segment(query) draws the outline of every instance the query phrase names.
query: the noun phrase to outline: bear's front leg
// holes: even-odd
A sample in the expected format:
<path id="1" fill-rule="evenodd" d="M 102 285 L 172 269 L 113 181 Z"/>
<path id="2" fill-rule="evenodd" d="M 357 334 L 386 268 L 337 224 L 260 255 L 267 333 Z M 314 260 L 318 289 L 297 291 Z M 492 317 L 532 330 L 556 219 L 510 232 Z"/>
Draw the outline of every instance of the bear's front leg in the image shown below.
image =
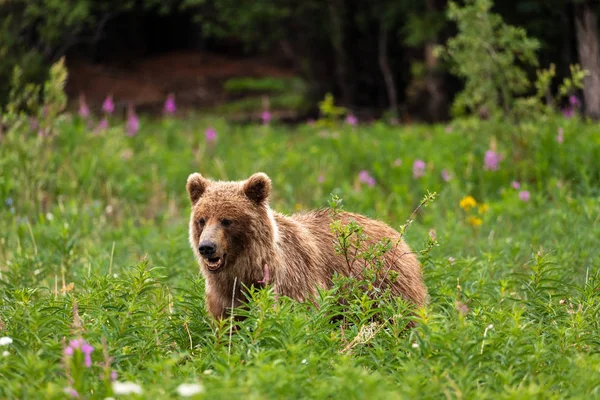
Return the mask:
<path id="1" fill-rule="evenodd" d="M 209 312 L 213 315 L 215 319 L 223 319 L 226 315 L 226 308 L 220 300 L 218 295 L 214 293 L 207 293 L 206 297 L 207 301 L 207 307 Z"/>

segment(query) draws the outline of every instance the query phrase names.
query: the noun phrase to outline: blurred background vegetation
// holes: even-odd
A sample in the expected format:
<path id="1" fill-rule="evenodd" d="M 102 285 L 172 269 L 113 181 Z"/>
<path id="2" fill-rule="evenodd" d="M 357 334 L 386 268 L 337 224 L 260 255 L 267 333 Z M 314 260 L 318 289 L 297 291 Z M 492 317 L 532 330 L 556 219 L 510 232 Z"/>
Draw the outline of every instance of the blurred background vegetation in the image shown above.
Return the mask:
<path id="1" fill-rule="evenodd" d="M 404 120 L 438 121 L 467 111 L 487 113 L 482 104 L 462 104 L 468 108 L 451 108 L 452 100 L 464 87 L 466 76 L 455 69 L 447 58 L 437 56 L 436 49 L 459 32 L 461 23 L 448 10 L 449 2 L 445 0 L 381 0 L 369 2 L 356 0 L 256 0 L 243 2 L 232 0 L 38 0 L 0 0 L 0 105 L 7 103 L 12 71 L 16 65 L 21 66 L 24 81 L 42 82 L 47 76 L 50 65 L 65 55 L 69 71 L 68 94 L 71 101 L 84 94 L 92 108 L 98 108 L 109 93 L 114 94 L 118 107 L 131 103 L 140 109 L 159 110 L 167 93 L 176 93 L 179 104 L 194 108 L 213 107 L 238 113 L 253 109 L 267 93 L 274 108 L 284 110 L 284 118 L 305 118 L 315 114 L 318 100 L 330 91 L 340 104 L 367 118 L 377 118 L 386 115 Z M 460 61 L 463 65 L 483 63 L 482 54 L 494 62 L 496 50 L 507 48 L 514 56 L 510 63 L 522 67 L 523 80 L 535 80 L 537 68 L 548 68 L 554 63 L 556 76 L 561 79 L 570 75 L 570 65 L 579 63 L 587 73 L 582 95 L 585 113 L 592 118 L 600 117 L 600 62 L 597 26 L 599 2 L 594 0 L 502 0 L 493 4 L 488 0 L 465 1 L 481 9 L 491 6 L 491 13 L 519 31 L 514 36 L 492 29 L 494 20 L 469 26 L 472 37 L 484 39 L 483 53 L 471 52 Z M 481 75 L 475 83 L 495 79 L 485 67 L 483 71 L 462 71 Z M 523 51 L 535 52 L 534 56 L 522 60 Z M 521 94 L 536 91 L 523 85 Z M 559 86 L 556 82 L 549 89 L 556 92 Z M 531 38 L 529 43 L 521 41 L 525 37 Z"/>

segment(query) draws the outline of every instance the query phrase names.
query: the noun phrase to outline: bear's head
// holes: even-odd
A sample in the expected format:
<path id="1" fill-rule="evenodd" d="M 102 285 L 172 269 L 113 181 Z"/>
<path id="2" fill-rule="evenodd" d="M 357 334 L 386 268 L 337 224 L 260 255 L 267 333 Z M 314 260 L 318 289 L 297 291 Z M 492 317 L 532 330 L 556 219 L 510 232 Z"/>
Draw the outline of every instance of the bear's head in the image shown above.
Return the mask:
<path id="1" fill-rule="evenodd" d="M 187 183 L 187 189 L 192 206 L 189 229 L 191 246 L 204 271 L 210 274 L 215 274 L 234 269 L 241 264 L 259 267 L 265 251 L 272 247 L 277 234 L 277 230 L 272 212 L 269 207 L 268 202 L 271 186 L 271 181 L 265 173 L 255 173 L 244 181 L 225 182 L 208 180 L 198 173 L 190 174 Z"/>

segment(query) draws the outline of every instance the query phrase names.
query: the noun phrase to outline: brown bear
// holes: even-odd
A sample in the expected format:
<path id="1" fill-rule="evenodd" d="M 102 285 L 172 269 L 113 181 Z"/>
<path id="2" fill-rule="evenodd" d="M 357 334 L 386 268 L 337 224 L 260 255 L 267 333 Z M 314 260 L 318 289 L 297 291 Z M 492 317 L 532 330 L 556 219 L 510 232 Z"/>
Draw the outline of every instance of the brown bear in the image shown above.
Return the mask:
<path id="1" fill-rule="evenodd" d="M 344 255 L 336 254 L 334 247 L 335 239 L 330 229 L 333 214 L 327 209 L 288 216 L 272 211 L 268 201 L 272 182 L 265 173 L 255 173 L 244 181 L 211 181 L 194 172 L 187 180 L 187 189 L 192 205 L 189 233 L 190 243 L 199 263 L 206 282 L 206 297 L 208 309 L 215 318 L 224 318 L 231 306 L 238 307 L 244 299 L 242 287 L 267 283 L 273 284 L 275 293 L 303 301 L 316 294 L 316 289 L 328 287 L 335 272 L 351 277 L 360 274 L 364 264 L 349 262 Z M 367 236 L 366 245 L 375 243 L 385 238 L 391 239 L 396 245 L 383 255 L 384 267 L 396 272 L 397 276 L 392 283 L 388 277 L 383 277 L 393 294 L 401 296 L 417 305 L 424 304 L 427 292 L 423 282 L 421 267 L 415 255 L 402 240 L 399 233 L 384 223 L 354 213 L 342 212 L 335 218 L 340 218 L 343 224 L 353 220 L 362 227 Z"/>

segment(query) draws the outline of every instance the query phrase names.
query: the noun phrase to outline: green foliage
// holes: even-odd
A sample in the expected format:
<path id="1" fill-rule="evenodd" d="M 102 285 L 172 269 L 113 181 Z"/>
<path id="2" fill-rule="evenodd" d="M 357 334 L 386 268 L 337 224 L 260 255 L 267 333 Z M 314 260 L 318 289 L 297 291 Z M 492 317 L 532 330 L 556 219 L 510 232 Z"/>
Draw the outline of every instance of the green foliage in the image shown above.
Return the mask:
<path id="1" fill-rule="evenodd" d="M 48 79 L 43 86 L 24 82 L 21 68 L 15 66 L 12 79 L 12 87 L 10 91 L 9 100 L 5 110 L 0 117 L 0 122 L 8 126 L 25 124 L 32 118 L 40 136 L 48 136 L 52 134 L 52 127 L 61 120 L 60 116 L 66 106 L 67 100 L 64 90 L 68 74 L 63 58 L 51 66 Z"/>
<path id="2" fill-rule="evenodd" d="M 137 7 L 145 10 L 152 9 L 165 14 L 180 2 L 176 0 L 146 0 L 139 2 L 132 0 L 75 0 L 67 2 L 60 0 L 43 0 L 39 1 L 19 0 L 0 1 L 0 14 L 2 18 L 0 24 L 0 105 L 4 104 L 8 94 L 10 77 L 15 65 L 22 69 L 23 80 L 27 82 L 40 82 L 47 78 L 50 65 L 65 55 L 66 51 L 75 44 L 93 44 L 99 37 L 107 21 L 122 13 L 129 11 Z"/>
<path id="3" fill-rule="evenodd" d="M 240 78 L 232 78 L 227 80 L 224 84 L 224 88 L 227 92 L 236 93 L 252 92 L 271 93 L 275 93 L 287 91 L 302 91 L 304 86 L 302 81 L 297 78 L 285 78 L 267 77 L 263 78 L 244 77 Z"/>
<path id="4" fill-rule="evenodd" d="M 458 116 L 470 112 L 479 112 L 483 107 L 493 114 L 503 111 L 507 114 L 514 107 L 515 97 L 526 93 L 530 86 L 525 67 L 534 67 L 538 65 L 536 52 L 539 48 L 538 40 L 528 38 L 525 29 L 505 24 L 501 16 L 490 12 L 493 2 L 489 0 L 467 0 L 462 8 L 456 3 L 450 2 L 448 10 L 448 18 L 457 23 L 458 34 L 449 40 L 443 50 L 443 54 L 451 63 L 451 71 L 465 82 L 465 89 L 454 98 L 453 113 Z"/>
<path id="5" fill-rule="evenodd" d="M 49 121 L 53 134 L 43 138 L 27 123 L 11 123 L 0 139 L 0 336 L 14 340 L 0 350 L 0 398 L 66 398 L 64 389 L 77 387 L 81 398 L 103 399 L 114 394 L 106 379 L 109 371 L 117 371 L 119 381 L 138 382 L 145 398 L 175 398 L 180 383 L 201 383 L 206 398 L 441 398 L 592 398 L 598 395 L 600 311 L 600 251 L 597 246 L 600 185 L 599 147 L 597 126 L 551 114 L 538 119 L 527 153 L 520 153 L 508 133 L 515 127 L 508 121 L 460 120 L 449 126 L 388 126 L 380 122 L 353 127 L 275 126 L 258 132 L 255 126 L 232 125 L 203 114 L 203 118 L 142 120 L 139 135 L 128 137 L 121 122 L 112 120 L 110 130 L 95 133 L 85 120 L 66 114 Z M 331 192 L 334 214 L 343 196 L 345 209 L 378 218 L 397 228 L 420 254 L 430 298 L 428 306 L 416 309 L 382 291 L 376 296 L 367 296 L 371 275 L 353 281 L 336 276 L 333 288 L 320 291 L 314 302 L 299 303 L 273 293 L 272 288 L 250 290 L 247 307 L 234 312 L 244 317 L 233 330 L 229 320 L 213 323 L 204 306 L 204 285 L 188 243 L 189 200 L 185 191 L 185 179 L 193 170 L 215 179 L 242 179 L 261 169 L 273 178 L 272 209 L 285 212 L 325 206 Z M 91 368 L 82 367 L 80 355 L 65 361 L 63 350 L 70 340 L 82 337 L 94 347 Z M 463 218 L 460 200 L 468 194 L 489 207 L 476 229 Z M 359 225 L 337 225 L 340 251 L 363 237 Z M 504 158 L 498 171 L 483 170 L 483 157 L 492 140 Z M 364 261 L 375 264 L 391 242 L 363 248 Z M 411 166 L 419 158 L 427 164 L 425 176 L 413 178 Z M 55 94 L 64 76 L 57 65 L 48 91 Z M 530 201 L 520 201 L 513 179 L 532 194 Z M 361 170 L 368 170 L 376 182 L 372 187 L 357 179 Z M 217 130 L 216 142 L 206 142 L 202 133 L 209 125 Z M 446 183 L 440 174 L 444 168 L 455 177 Z M 564 143 L 555 140 L 559 129 L 564 132 Z"/>
<path id="6" fill-rule="evenodd" d="M 537 78 L 534 84 L 536 92 L 533 95 L 516 99 L 513 114 L 519 121 L 534 120 L 544 115 L 550 115 L 555 112 L 556 105 L 562 100 L 583 88 L 583 79 L 587 73 L 583 72 L 578 64 L 570 66 L 571 76 L 566 77 L 559 86 L 557 96 L 553 95 L 551 89 L 552 82 L 556 74 L 555 64 L 551 64 L 548 69 L 537 71 Z"/>
<path id="7" fill-rule="evenodd" d="M 335 105 L 335 101 L 334 97 L 331 93 L 327 93 L 322 101 L 319 102 L 319 112 L 320 110 L 319 118 L 316 122 L 317 126 L 324 127 L 333 128 L 338 124 L 339 118 L 346 114 L 348 111 L 346 108 Z"/>

